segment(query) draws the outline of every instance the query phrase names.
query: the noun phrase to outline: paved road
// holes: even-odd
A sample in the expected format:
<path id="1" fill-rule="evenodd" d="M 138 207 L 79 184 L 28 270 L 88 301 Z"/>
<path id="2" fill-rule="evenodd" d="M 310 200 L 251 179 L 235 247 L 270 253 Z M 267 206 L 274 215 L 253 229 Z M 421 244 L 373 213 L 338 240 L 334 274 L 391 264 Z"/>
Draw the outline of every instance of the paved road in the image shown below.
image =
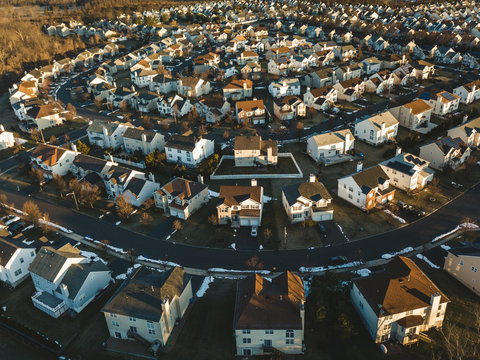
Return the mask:
<path id="1" fill-rule="evenodd" d="M 289 270 L 296 270 L 302 266 L 312 267 L 328 265 L 329 260 L 332 256 L 345 255 L 352 261 L 358 260 L 365 261 L 376 259 L 385 253 L 399 251 L 409 246 L 416 247 L 429 242 L 435 237 L 453 229 L 467 217 L 480 221 L 480 186 L 476 186 L 435 213 L 403 228 L 390 232 L 348 243 L 315 249 L 281 250 L 276 251 L 268 250 L 238 250 L 203 248 L 177 244 L 156 238 L 131 232 L 99 219 L 78 213 L 58 203 L 51 203 L 41 200 L 35 200 L 42 211 L 49 213 L 53 221 L 81 235 L 89 235 L 97 240 L 107 239 L 111 245 L 127 250 L 134 247 L 138 254 L 154 259 L 171 261 L 183 266 L 202 269 L 215 268 L 236 269 L 241 270 L 248 269 L 246 261 L 256 254 L 264 264 L 265 269 Z M 31 199 L 23 193 L 2 189 L 7 195 L 9 202 L 14 202 L 19 209 L 27 199 Z M 210 236 L 206 232 L 205 237 Z"/>

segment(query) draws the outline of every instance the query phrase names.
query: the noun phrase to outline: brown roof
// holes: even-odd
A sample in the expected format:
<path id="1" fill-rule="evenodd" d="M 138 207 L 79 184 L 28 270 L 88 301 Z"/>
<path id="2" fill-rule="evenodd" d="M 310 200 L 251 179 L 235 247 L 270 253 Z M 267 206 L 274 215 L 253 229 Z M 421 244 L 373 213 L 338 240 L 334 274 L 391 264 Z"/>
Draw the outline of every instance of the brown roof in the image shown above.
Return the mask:
<path id="1" fill-rule="evenodd" d="M 33 158 L 37 158 L 41 161 L 46 165 L 50 167 L 55 165 L 62 156 L 67 150 L 63 148 L 46 144 L 40 144 L 32 151 L 31 155 Z"/>
<path id="2" fill-rule="evenodd" d="M 333 89 L 333 87 L 331 86 L 324 86 L 324 87 L 312 89 L 310 91 L 312 95 L 316 98 L 325 96 L 329 94 Z"/>
<path id="3" fill-rule="evenodd" d="M 360 188 L 366 187 L 370 190 L 376 188 L 379 184 L 383 184 L 389 177 L 384 171 L 381 166 L 377 165 L 374 166 L 352 175 L 352 177 L 357 184 Z"/>
<path id="4" fill-rule="evenodd" d="M 177 196 L 182 199 L 187 200 L 193 198 L 207 187 L 207 185 L 185 179 L 181 178 L 176 178 L 161 188 L 170 194 L 175 197 Z"/>
<path id="5" fill-rule="evenodd" d="M 36 119 L 40 119 L 40 118 L 52 115 L 59 113 L 58 112 L 52 104 L 46 104 L 44 105 L 36 106 L 29 110 L 28 111 L 28 115 Z"/>
<path id="6" fill-rule="evenodd" d="M 236 104 L 238 111 L 238 112 L 243 111 L 249 112 L 250 111 L 254 111 L 257 109 L 264 109 L 264 104 L 263 100 L 249 100 L 247 101 L 238 101 Z"/>
<path id="7" fill-rule="evenodd" d="M 246 86 L 248 89 L 252 88 L 252 81 L 247 79 L 241 80 L 243 79 L 238 79 L 240 80 L 233 80 L 223 88 L 226 89 L 230 89 L 234 90 L 239 89 L 243 89 L 244 84 L 246 84 Z"/>
<path id="8" fill-rule="evenodd" d="M 262 192 L 262 187 L 258 186 L 235 186 L 221 185 L 219 195 L 220 204 L 224 204 L 228 206 L 237 205 L 246 200 L 251 199 L 259 203 L 263 202 L 261 198 Z"/>
<path id="9" fill-rule="evenodd" d="M 302 320 L 300 315 L 300 311 L 305 299 L 305 293 L 302 281 L 298 276 L 288 271 L 269 281 L 257 274 L 249 276 L 237 283 L 237 288 L 234 321 L 234 327 L 237 329 L 302 329 Z"/>
<path id="10" fill-rule="evenodd" d="M 372 309 L 379 317 L 396 314 L 429 306 L 431 297 L 435 292 L 441 295 L 441 303 L 449 302 L 449 300 L 439 289 L 420 269 L 410 258 L 398 256 L 387 265 L 385 271 L 379 273 L 373 274 L 368 277 L 355 279 L 354 283 L 369 304 Z"/>
<path id="11" fill-rule="evenodd" d="M 425 101 L 421 99 L 418 99 L 414 101 L 404 105 L 404 107 L 409 108 L 414 115 L 417 115 L 425 112 L 432 109 L 430 105 L 428 105 Z"/>
<path id="12" fill-rule="evenodd" d="M 243 55 L 243 57 L 256 57 L 259 55 L 255 52 L 251 51 L 245 51 L 240 54 Z"/>
<path id="13" fill-rule="evenodd" d="M 234 150 L 260 150 L 262 140 L 260 136 L 256 135 L 253 135 L 249 136 L 236 136 L 235 139 Z"/>

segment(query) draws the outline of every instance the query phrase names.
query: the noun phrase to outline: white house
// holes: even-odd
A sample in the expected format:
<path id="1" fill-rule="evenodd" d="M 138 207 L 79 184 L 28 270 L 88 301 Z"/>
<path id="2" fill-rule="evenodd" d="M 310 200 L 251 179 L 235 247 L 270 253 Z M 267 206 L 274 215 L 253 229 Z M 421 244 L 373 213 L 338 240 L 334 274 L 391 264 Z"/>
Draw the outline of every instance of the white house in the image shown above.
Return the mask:
<path id="1" fill-rule="evenodd" d="M 417 99 L 407 104 L 392 108 L 388 111 L 398 120 L 400 125 L 407 128 L 411 130 L 419 131 L 431 129 L 430 119 L 432 111 L 432 107 L 425 101 L 421 99 Z"/>
<path id="2" fill-rule="evenodd" d="M 469 104 L 479 99 L 480 99 L 480 80 L 476 80 L 460 86 L 454 89 L 453 90 L 453 94 L 456 95 L 460 97 L 459 102 L 465 104 Z"/>
<path id="3" fill-rule="evenodd" d="M 32 298 L 34 306 L 56 319 L 66 311 L 69 310 L 79 313 L 112 281 L 111 273 L 107 266 L 100 260 L 93 261 L 82 255 L 80 250 L 67 244 L 57 250 L 49 246 L 42 247 L 30 265 L 29 269 L 36 291 Z"/>
<path id="4" fill-rule="evenodd" d="M 241 79 L 237 80 L 233 80 L 228 84 L 224 86 L 223 90 L 223 94 L 226 99 L 241 100 L 247 98 L 251 98 L 253 89 L 253 84 L 251 80 L 247 79 Z"/>
<path id="5" fill-rule="evenodd" d="M 432 112 L 437 115 L 445 115 L 453 112 L 457 110 L 460 102 L 460 97 L 451 93 L 447 91 L 442 91 L 435 94 L 429 94 L 425 93 L 420 96 L 423 98 L 423 95 L 429 95 L 427 100 L 429 104 L 432 108 Z"/>
<path id="6" fill-rule="evenodd" d="M 468 243 L 462 246 L 454 248 L 448 250 L 448 254 L 445 260 L 443 269 L 460 282 L 480 297 L 480 288 L 478 284 L 480 281 L 480 249 L 476 243 Z"/>
<path id="7" fill-rule="evenodd" d="M 35 249 L 22 243 L 17 243 L 12 240 L 7 240 L 0 237 L 0 281 L 8 284 L 11 286 L 15 287 L 28 277 L 29 273 L 28 269 L 36 254 Z"/>
<path id="8" fill-rule="evenodd" d="M 175 267 L 164 272 L 150 270 L 142 266 L 134 270 L 131 276 L 127 278 L 101 310 L 104 314 L 110 336 L 120 340 L 131 341 L 136 339 L 151 345 L 158 343 L 162 346 L 166 345 L 175 326 L 183 317 L 193 298 L 191 279 L 181 268 Z"/>
<path id="9" fill-rule="evenodd" d="M 316 110 L 324 110 L 330 107 L 337 102 L 337 90 L 332 86 L 324 86 L 324 87 L 312 89 L 308 88 L 303 97 L 306 106 L 312 108 Z"/>
<path id="10" fill-rule="evenodd" d="M 376 146 L 390 141 L 394 141 L 397 135 L 399 122 L 389 111 L 384 112 L 356 122 L 354 133 L 356 138 L 364 141 L 369 144 Z"/>
<path id="11" fill-rule="evenodd" d="M 35 105 L 30 108 L 26 111 L 25 117 L 27 125 L 32 125 L 40 130 L 43 130 L 47 128 L 52 127 L 59 125 L 63 123 L 63 119 L 60 114 L 59 110 L 55 108 L 56 107 L 51 104 L 38 105 L 40 106 Z"/>
<path id="12" fill-rule="evenodd" d="M 352 303 L 360 315 L 370 335 L 376 343 L 382 343 L 389 340 L 398 342 L 402 344 L 408 344 L 418 341 L 418 335 L 432 328 L 441 328 L 449 300 L 438 288 L 420 269 L 411 259 L 404 257 L 397 257 L 387 264 L 384 271 L 372 274 L 369 276 L 353 280 L 353 286 L 350 293 Z"/>
<path id="13" fill-rule="evenodd" d="M 246 122 L 253 125 L 264 124 L 266 119 L 265 107 L 263 100 L 253 99 L 255 100 L 240 101 L 236 102 L 235 106 L 237 121 L 240 123 L 244 123 Z"/>
<path id="14" fill-rule="evenodd" d="M 0 124 L 0 150 L 6 149 L 14 146 L 15 144 L 14 134 L 11 132 L 5 131 L 5 130 L 4 126 Z"/>
<path id="15" fill-rule="evenodd" d="M 230 222 L 232 227 L 249 226 L 260 226 L 261 222 L 263 207 L 263 187 L 257 185 L 256 180 L 252 179 L 252 182 L 251 186 L 237 186 L 223 185 L 220 187 L 219 198 L 219 202 L 217 206 L 217 212 L 219 224 L 227 224 Z"/>
<path id="16" fill-rule="evenodd" d="M 317 162 L 336 156 L 348 154 L 354 147 L 354 142 L 355 138 L 349 129 L 343 129 L 345 130 L 332 131 L 323 134 L 313 135 L 307 139 L 307 153 Z"/>
<path id="17" fill-rule="evenodd" d="M 395 191 L 390 185 L 390 178 L 379 164 L 364 170 L 360 167 L 358 167 L 358 172 L 354 174 L 338 179 L 338 196 L 363 210 L 367 211 L 374 208 L 377 204 L 381 205 L 393 200 Z"/>
<path id="18" fill-rule="evenodd" d="M 282 203 L 289 219 L 293 223 L 312 220 L 317 222 L 331 220 L 333 219 L 333 212 L 332 197 L 322 183 L 317 181 L 316 177 L 314 175 L 310 175 L 309 182 L 287 185 L 282 187 Z"/>
<path id="19" fill-rule="evenodd" d="M 409 153 L 400 153 L 394 157 L 379 164 L 389 177 L 391 185 L 406 191 L 418 190 L 424 188 L 427 184 L 433 180 L 434 172 L 433 170 L 429 168 L 429 162 Z"/>
<path id="20" fill-rule="evenodd" d="M 128 124 L 123 124 L 116 121 L 111 122 L 107 121 L 95 120 L 87 127 L 87 134 L 90 144 L 98 146 L 102 148 L 110 148 L 117 149 L 123 146 L 123 135 L 126 130 L 132 125 Z"/>
<path id="21" fill-rule="evenodd" d="M 62 176 L 66 175 L 70 169 L 77 154 L 76 150 L 70 150 L 60 147 L 47 144 L 39 144 L 30 154 L 32 165 L 39 169 L 43 172 L 46 179 L 51 179 L 54 174 Z"/>
<path id="22" fill-rule="evenodd" d="M 214 141 L 208 139 L 191 136 L 177 135 L 172 135 L 165 145 L 166 158 L 168 162 L 173 162 L 190 167 L 194 167 L 201 163 L 205 159 L 212 155 L 214 151 Z"/>
<path id="23" fill-rule="evenodd" d="M 281 79 L 277 81 L 272 81 L 268 88 L 270 94 L 275 98 L 283 97 L 287 95 L 300 95 L 300 91 L 301 87 L 300 82 L 297 78 L 293 78 L 289 79 Z"/>
<path id="24" fill-rule="evenodd" d="M 130 153 L 137 151 L 141 151 L 145 155 L 153 152 L 157 149 L 160 153 L 164 150 L 165 142 L 165 137 L 161 134 L 157 132 L 150 130 L 145 130 L 140 128 L 128 127 L 123 133 L 123 145 L 126 151 Z"/>
<path id="25" fill-rule="evenodd" d="M 278 144 L 276 140 L 263 140 L 259 135 L 255 135 L 251 136 L 235 136 L 234 152 L 235 166 L 241 167 L 242 166 L 250 167 L 259 164 L 264 166 L 267 165 L 276 165 L 278 162 Z"/>
<path id="26" fill-rule="evenodd" d="M 466 122 L 452 129 L 448 130 L 447 135 L 453 138 L 460 138 L 466 144 L 470 147 L 480 147 L 480 118 L 477 118 Z"/>
<path id="27" fill-rule="evenodd" d="M 471 153 L 471 148 L 460 138 L 453 138 L 449 136 L 445 137 L 420 147 L 420 157 L 430 162 L 430 166 L 435 169 L 441 170 L 446 167 L 450 167 L 454 169 L 463 164 L 470 155 Z"/>
<path id="28" fill-rule="evenodd" d="M 166 214 L 183 219 L 186 219 L 208 202 L 208 186 L 201 183 L 192 181 L 182 178 L 175 178 L 162 187 L 154 193 L 154 198 L 156 207 L 161 208 Z"/>
<path id="29" fill-rule="evenodd" d="M 280 353 L 289 355 L 304 354 L 304 333 L 305 311 L 304 307 L 305 293 L 303 283 L 299 276 L 287 271 L 269 281 L 258 274 L 250 275 L 238 282 L 235 304 L 234 321 L 234 327 L 236 346 L 236 353 L 237 357 L 272 355 Z"/>
<path id="30" fill-rule="evenodd" d="M 274 115 L 279 119 L 283 121 L 293 120 L 299 117 L 306 117 L 306 106 L 304 102 L 298 96 L 292 95 L 288 95 L 281 98 L 274 99 L 273 104 Z"/>

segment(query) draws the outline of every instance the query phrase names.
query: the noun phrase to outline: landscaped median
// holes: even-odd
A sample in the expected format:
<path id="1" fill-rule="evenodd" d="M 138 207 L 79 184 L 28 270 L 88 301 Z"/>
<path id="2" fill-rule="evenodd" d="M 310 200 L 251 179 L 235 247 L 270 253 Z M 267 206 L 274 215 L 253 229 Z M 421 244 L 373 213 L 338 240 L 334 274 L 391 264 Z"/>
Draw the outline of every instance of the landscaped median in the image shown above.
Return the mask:
<path id="1" fill-rule="evenodd" d="M 211 180 L 245 179 L 257 178 L 258 179 L 271 179 L 294 178 L 303 178 L 303 173 L 292 154 L 290 153 L 278 153 L 278 163 L 279 164 L 259 167 L 235 167 L 235 160 L 233 155 L 223 155 L 215 170 L 210 177 Z"/>

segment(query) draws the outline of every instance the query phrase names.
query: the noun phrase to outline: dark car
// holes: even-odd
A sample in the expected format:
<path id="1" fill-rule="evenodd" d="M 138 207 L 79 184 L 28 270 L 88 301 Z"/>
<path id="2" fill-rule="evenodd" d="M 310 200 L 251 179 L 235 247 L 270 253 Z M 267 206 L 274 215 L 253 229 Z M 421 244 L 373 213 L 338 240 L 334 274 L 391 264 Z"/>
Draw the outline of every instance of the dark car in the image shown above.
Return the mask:
<path id="1" fill-rule="evenodd" d="M 318 226 L 318 229 L 321 234 L 325 237 L 326 237 L 326 233 L 327 233 L 326 227 L 322 224 L 319 223 L 317 226 Z"/>
<path id="2" fill-rule="evenodd" d="M 9 227 L 9 231 L 13 234 L 14 234 L 20 231 L 25 224 L 23 221 L 20 221 L 15 223 Z"/>
<path id="3" fill-rule="evenodd" d="M 347 257 L 343 256 L 334 256 L 336 257 L 331 257 L 329 261 L 329 265 L 332 266 L 336 266 L 343 265 L 348 263 L 348 261 Z"/>

